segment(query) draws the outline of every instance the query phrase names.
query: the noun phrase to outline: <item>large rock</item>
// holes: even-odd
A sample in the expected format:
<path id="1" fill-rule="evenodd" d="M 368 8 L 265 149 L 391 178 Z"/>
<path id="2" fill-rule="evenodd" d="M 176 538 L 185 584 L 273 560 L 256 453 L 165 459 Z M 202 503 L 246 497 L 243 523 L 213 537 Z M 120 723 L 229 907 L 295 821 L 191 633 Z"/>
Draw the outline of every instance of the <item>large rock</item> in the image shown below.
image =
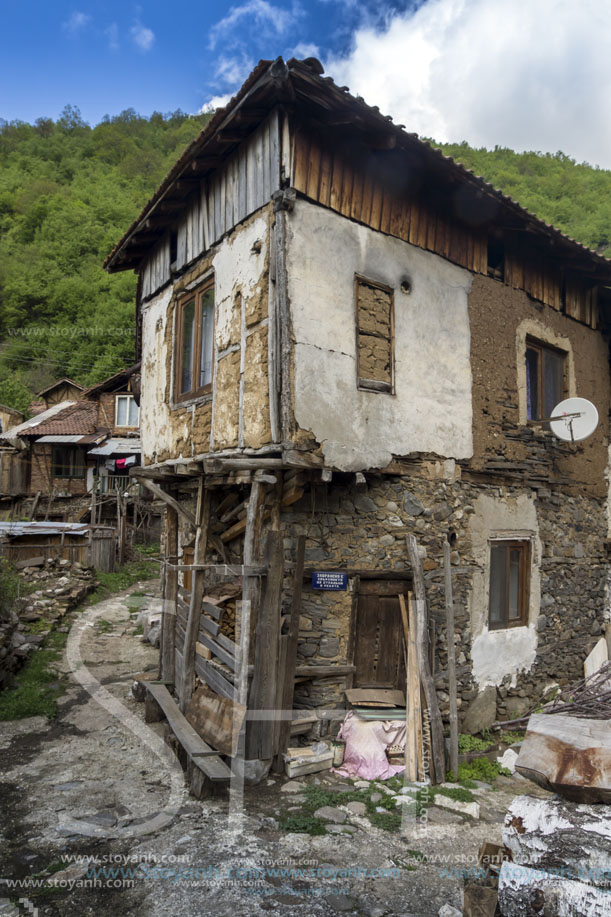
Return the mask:
<path id="1" fill-rule="evenodd" d="M 462 724 L 462 732 L 473 735 L 489 728 L 496 721 L 496 688 L 493 686 L 486 686 L 476 697 L 469 706 L 464 717 Z"/>

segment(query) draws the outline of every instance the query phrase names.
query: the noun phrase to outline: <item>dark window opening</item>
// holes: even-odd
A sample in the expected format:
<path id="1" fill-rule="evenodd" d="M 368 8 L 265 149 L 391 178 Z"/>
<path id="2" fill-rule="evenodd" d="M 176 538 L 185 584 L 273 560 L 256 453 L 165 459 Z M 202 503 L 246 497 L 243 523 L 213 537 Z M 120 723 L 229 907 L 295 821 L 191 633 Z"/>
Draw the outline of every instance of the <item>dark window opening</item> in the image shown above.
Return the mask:
<path id="1" fill-rule="evenodd" d="M 489 276 L 504 282 L 505 270 L 505 251 L 503 241 L 489 237 L 488 242 L 487 272 Z"/>
<path id="2" fill-rule="evenodd" d="M 53 446 L 52 465 L 52 477 L 57 478 L 83 478 L 85 475 L 85 467 L 80 450 L 68 447 Z"/>
<path id="3" fill-rule="evenodd" d="M 527 420 L 538 421 L 551 417 L 554 407 L 564 399 L 566 390 L 566 353 L 527 338 L 525 356 L 526 370 Z"/>
<path id="4" fill-rule="evenodd" d="M 184 298 L 178 305 L 177 328 L 175 392 L 177 400 L 184 400 L 210 391 L 212 386 L 214 326 L 214 287 L 212 283 L 207 283 L 198 290 Z"/>
<path id="5" fill-rule="evenodd" d="M 489 629 L 500 629 L 527 624 L 529 578 L 530 543 L 526 541 L 499 541 L 491 543 L 490 554 L 489 621 Z"/>

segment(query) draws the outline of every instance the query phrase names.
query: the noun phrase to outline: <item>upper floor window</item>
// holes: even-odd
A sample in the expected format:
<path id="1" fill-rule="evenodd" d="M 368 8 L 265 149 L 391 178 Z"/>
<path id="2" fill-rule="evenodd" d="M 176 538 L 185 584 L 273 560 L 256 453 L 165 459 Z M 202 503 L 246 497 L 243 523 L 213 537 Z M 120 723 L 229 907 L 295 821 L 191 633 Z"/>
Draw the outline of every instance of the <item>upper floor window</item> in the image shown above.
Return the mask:
<path id="1" fill-rule="evenodd" d="M 54 446 L 52 457 L 52 478 L 83 478 L 85 475 L 85 466 L 82 452 L 74 447 L 58 446 Z"/>
<path id="2" fill-rule="evenodd" d="M 489 619 L 489 629 L 500 629 L 527 624 L 528 610 L 529 586 L 530 541 L 520 541 L 501 540 L 491 542 L 490 549 Z"/>
<path id="3" fill-rule="evenodd" d="M 116 398 L 116 415 L 115 426 L 137 427 L 139 422 L 139 409 L 137 404 L 133 395 L 118 395 Z"/>
<path id="4" fill-rule="evenodd" d="M 527 419 L 535 421 L 551 417 L 555 405 L 564 399 L 566 390 L 566 353 L 534 340 L 527 338 L 526 343 L 526 385 Z"/>
<path id="5" fill-rule="evenodd" d="M 175 363 L 175 400 L 185 400 L 211 390 L 212 376 L 214 321 L 214 287 L 211 281 L 181 299 L 178 304 L 177 313 Z"/>
<path id="6" fill-rule="evenodd" d="M 392 393 L 394 389 L 394 313 L 393 290 L 381 284 L 357 276 L 355 287 L 357 338 L 357 369 L 358 387 L 365 390 Z"/>

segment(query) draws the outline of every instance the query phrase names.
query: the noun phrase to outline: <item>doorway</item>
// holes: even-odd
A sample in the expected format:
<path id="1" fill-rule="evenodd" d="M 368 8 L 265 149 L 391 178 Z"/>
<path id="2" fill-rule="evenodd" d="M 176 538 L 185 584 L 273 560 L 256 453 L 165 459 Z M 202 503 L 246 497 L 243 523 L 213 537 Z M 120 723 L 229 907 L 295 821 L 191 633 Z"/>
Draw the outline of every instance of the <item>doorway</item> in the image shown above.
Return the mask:
<path id="1" fill-rule="evenodd" d="M 404 634 L 399 599 L 399 595 L 407 595 L 411 583 L 406 580 L 361 580 L 358 586 L 356 609 L 354 621 L 353 662 L 355 669 L 353 687 L 372 688 L 405 689 L 406 680 L 404 654 Z"/>

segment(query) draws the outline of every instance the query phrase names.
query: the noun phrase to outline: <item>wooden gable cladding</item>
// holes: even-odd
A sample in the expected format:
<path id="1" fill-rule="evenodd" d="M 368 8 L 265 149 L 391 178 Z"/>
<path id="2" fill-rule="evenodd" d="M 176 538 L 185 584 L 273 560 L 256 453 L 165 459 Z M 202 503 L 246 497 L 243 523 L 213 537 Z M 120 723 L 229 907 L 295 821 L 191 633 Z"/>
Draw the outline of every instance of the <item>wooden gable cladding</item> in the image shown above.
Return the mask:
<path id="1" fill-rule="evenodd" d="M 452 218 L 449 212 L 422 200 L 415 191 L 410 194 L 406 189 L 394 186 L 373 157 L 368 163 L 362 153 L 346 147 L 338 147 L 306 127 L 298 127 L 295 133 L 293 177 L 292 182 L 296 190 L 308 198 L 349 218 L 377 230 L 438 254 L 468 269 L 483 274 L 487 273 L 487 232 L 480 228 L 472 228 Z"/>
<path id="2" fill-rule="evenodd" d="M 598 317 L 598 287 L 571 273 L 567 272 L 565 280 L 565 313 L 571 317 L 596 329 Z"/>
<path id="3" fill-rule="evenodd" d="M 238 224 L 270 201 L 273 193 L 280 187 L 280 132 L 278 110 L 273 112 L 223 163 L 220 167 L 196 183 L 184 202 L 176 228 L 176 248 L 175 263 L 171 264 L 169 232 L 158 242 L 145 264 L 142 273 L 142 298 L 148 298 L 170 280 L 171 270 L 180 270 L 210 248 Z"/>
<path id="4" fill-rule="evenodd" d="M 540 250 L 530 248 L 526 245 L 516 241 L 511 245 L 506 245 L 505 264 L 505 283 L 514 288 L 523 290 L 534 298 L 550 306 L 558 311 L 562 311 L 563 304 L 562 293 L 562 271 L 560 263 L 542 254 Z"/>

